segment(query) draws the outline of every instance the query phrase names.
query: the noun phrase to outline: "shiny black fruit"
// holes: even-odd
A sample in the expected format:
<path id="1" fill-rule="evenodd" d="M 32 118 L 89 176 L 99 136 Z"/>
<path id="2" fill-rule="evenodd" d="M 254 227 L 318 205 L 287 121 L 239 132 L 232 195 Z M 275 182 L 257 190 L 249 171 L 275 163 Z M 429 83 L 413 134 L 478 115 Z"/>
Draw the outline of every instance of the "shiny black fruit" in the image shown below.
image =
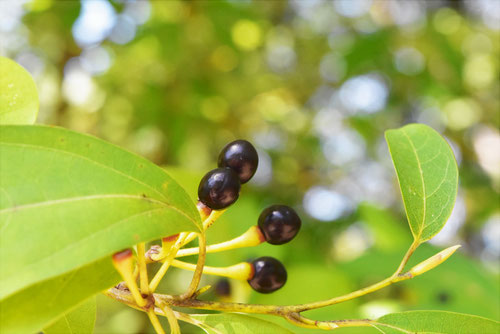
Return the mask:
<path id="1" fill-rule="evenodd" d="M 260 257 L 251 263 L 254 270 L 254 274 L 252 278 L 248 281 L 251 287 L 258 292 L 263 293 L 270 293 L 275 291 L 281 288 L 286 282 L 287 278 L 287 274 L 286 270 L 281 262 L 274 258 L 270 257 Z"/>
<path id="2" fill-rule="evenodd" d="M 285 244 L 294 238 L 300 229 L 301 225 L 301 219 L 293 209 L 285 205 L 273 205 L 263 210 L 258 219 L 258 225 L 265 237 L 268 243 L 275 245 Z"/>
<path id="3" fill-rule="evenodd" d="M 258 164 L 258 155 L 256 150 L 252 144 L 245 140 L 236 140 L 226 145 L 221 152 L 218 159 L 218 167 L 229 167 L 237 173 L 241 183 L 244 184 L 250 180 L 256 172 Z"/>
<path id="4" fill-rule="evenodd" d="M 198 190 L 198 197 L 200 201 L 213 210 L 219 210 L 227 207 L 234 203 L 238 198 L 241 185 L 237 174 L 232 170 L 228 168 L 217 168 L 207 173 L 200 182 Z"/>

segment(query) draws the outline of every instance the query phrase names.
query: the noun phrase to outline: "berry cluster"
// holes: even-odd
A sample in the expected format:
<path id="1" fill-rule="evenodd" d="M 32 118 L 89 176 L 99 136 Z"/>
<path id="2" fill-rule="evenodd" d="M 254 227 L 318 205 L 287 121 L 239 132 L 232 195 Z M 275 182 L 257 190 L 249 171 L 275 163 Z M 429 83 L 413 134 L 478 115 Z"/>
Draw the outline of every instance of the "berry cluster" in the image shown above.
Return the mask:
<path id="1" fill-rule="evenodd" d="M 218 168 L 210 171 L 203 177 L 199 185 L 198 192 L 199 201 L 212 210 L 220 210 L 226 208 L 238 200 L 241 185 L 249 181 L 256 172 L 258 164 L 258 154 L 252 144 L 245 140 L 236 140 L 226 145 L 220 153 L 218 160 Z M 280 245 L 291 241 L 297 234 L 301 226 L 301 219 L 291 207 L 284 205 L 272 205 L 263 210 L 258 219 L 258 228 L 255 229 L 261 238 L 273 245 Z M 283 286 L 287 279 L 287 271 L 281 262 L 271 257 L 260 257 L 250 263 L 253 272 L 247 281 L 253 289 L 261 293 L 270 293 L 277 290 Z"/>
<path id="2" fill-rule="evenodd" d="M 226 208 L 235 202 L 238 198 L 241 185 L 249 181 L 256 172 L 258 164 L 258 154 L 252 144 L 244 140 L 237 140 L 226 145 L 220 153 L 218 160 L 218 168 L 211 171 L 206 174 L 201 181 L 198 190 L 199 200 L 213 210 L 218 210 Z"/>

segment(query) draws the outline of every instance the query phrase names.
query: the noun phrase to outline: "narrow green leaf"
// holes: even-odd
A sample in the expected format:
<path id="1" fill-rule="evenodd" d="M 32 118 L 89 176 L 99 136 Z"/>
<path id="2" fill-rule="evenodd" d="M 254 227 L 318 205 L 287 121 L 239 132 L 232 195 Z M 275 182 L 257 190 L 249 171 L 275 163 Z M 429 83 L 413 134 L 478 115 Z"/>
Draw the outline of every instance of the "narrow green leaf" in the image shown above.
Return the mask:
<path id="1" fill-rule="evenodd" d="M 119 274 L 111 267 L 111 258 L 106 258 L 65 274 L 33 285 L 0 301 L 0 333 L 4 334 L 33 333 L 41 330 L 65 313 L 90 297 L 116 284 L 120 279 Z"/>
<path id="2" fill-rule="evenodd" d="M 458 168 L 452 150 L 446 141 L 434 130 L 426 125 L 418 124 L 410 124 L 399 129 L 386 131 L 386 138 L 398 178 L 408 220 L 414 239 L 420 243 L 430 239 L 440 231 L 451 214 L 456 198 L 458 183 Z"/>
<path id="3" fill-rule="evenodd" d="M 61 334 L 65 333 L 70 334 L 89 334 L 93 333 L 96 317 L 96 301 L 94 296 L 90 298 L 71 311 L 65 314 L 43 331 L 46 334 Z"/>
<path id="4" fill-rule="evenodd" d="M 210 334 L 247 334 L 262 333 L 285 334 L 291 334 L 294 333 L 274 323 L 253 317 L 241 314 L 227 313 L 221 314 L 207 314 L 189 315 L 193 318 L 203 323 L 203 329 Z"/>
<path id="5" fill-rule="evenodd" d="M 185 231 L 199 231 L 201 227 L 200 217 L 193 202 L 182 188 L 161 168 L 142 158 L 96 138 L 58 128 L 39 126 L 1 126 L 0 131 L 0 226 L 0 262 L 2 266 L 0 273 L 0 299 L 32 284 L 78 268 L 142 241 L 147 241 Z"/>
<path id="6" fill-rule="evenodd" d="M 0 57 L 0 124 L 32 124 L 35 122 L 39 107 L 38 94 L 35 83 L 29 72 L 15 62 L 5 57 Z"/>
<path id="7" fill-rule="evenodd" d="M 479 333 L 486 334 L 495 334 L 500 332 L 500 322 L 477 316 L 451 312 L 439 311 L 408 311 L 410 312 L 395 313 L 384 316 L 377 320 L 374 326 L 381 332 L 386 334 L 407 333 L 422 333 L 445 334 L 475 334 Z"/>

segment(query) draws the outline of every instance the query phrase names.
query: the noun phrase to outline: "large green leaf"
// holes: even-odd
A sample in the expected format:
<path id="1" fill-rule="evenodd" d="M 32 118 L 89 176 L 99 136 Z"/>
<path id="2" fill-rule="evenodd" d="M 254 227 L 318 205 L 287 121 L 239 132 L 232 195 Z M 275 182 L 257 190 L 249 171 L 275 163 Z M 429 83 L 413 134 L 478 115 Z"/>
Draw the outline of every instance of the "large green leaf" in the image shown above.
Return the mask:
<path id="1" fill-rule="evenodd" d="M 441 230 L 452 212 L 456 198 L 458 183 L 458 169 L 452 150 L 446 141 L 434 130 L 426 125 L 418 124 L 410 124 L 399 129 L 386 131 L 386 138 L 398 178 L 407 216 L 414 239 L 418 242 L 423 242 L 430 239 Z"/>
<path id="2" fill-rule="evenodd" d="M 31 333 L 39 331 L 70 310 L 97 293 L 116 284 L 120 279 L 118 273 L 112 268 L 110 258 L 106 258 L 65 274 L 33 285 L 15 294 L 8 297 L 0 302 L 0 332 L 4 334 Z"/>
<path id="3" fill-rule="evenodd" d="M 144 159 L 98 139 L 59 128 L 38 126 L 3 126 L 0 130 L 0 224 L 0 262 L 2 266 L 0 273 L 0 299 L 39 281 L 54 277 L 97 260 L 142 241 L 147 241 L 185 231 L 199 231 L 201 224 L 199 215 L 193 202 L 179 185 L 159 167 Z"/>
<path id="4" fill-rule="evenodd" d="M 294 333 L 274 323 L 268 321 L 245 315 L 239 314 L 226 313 L 222 314 L 191 315 L 191 317 L 203 323 L 204 324 L 203 329 L 210 334 L 247 334 L 262 333 L 285 334 L 291 334 Z"/>
<path id="5" fill-rule="evenodd" d="M 479 333 L 484 334 L 495 334 L 500 333 L 500 323 L 496 321 L 481 317 L 459 313 L 440 311 L 408 311 L 410 312 L 395 313 L 384 316 L 377 320 L 374 326 L 383 333 L 389 334 L 404 333 L 418 333 L 451 334 L 475 334 Z"/>
<path id="6" fill-rule="evenodd" d="M 39 107 L 38 94 L 35 83 L 29 72 L 15 62 L 5 57 L 0 57 L 0 124 L 32 124 L 35 122 Z"/>
<path id="7" fill-rule="evenodd" d="M 96 317 L 96 302 L 95 297 L 92 297 L 73 310 L 64 315 L 44 330 L 44 334 L 61 334 L 65 333 L 70 334 L 89 334 L 93 333 Z"/>

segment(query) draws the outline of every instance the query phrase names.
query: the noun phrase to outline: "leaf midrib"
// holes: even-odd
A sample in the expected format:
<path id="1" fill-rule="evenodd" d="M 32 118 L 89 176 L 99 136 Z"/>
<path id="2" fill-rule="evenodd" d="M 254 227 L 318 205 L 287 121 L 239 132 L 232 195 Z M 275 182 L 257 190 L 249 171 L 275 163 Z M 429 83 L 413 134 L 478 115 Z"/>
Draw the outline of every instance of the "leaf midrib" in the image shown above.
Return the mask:
<path id="1" fill-rule="evenodd" d="M 112 167 L 91 159 L 83 155 L 77 154 L 73 152 L 65 150 L 52 147 L 41 146 L 30 144 L 25 144 L 6 142 L 0 142 L 3 145 L 12 146 L 16 146 L 34 148 L 49 151 L 53 151 L 64 154 L 71 155 L 90 162 L 101 167 L 103 167 L 112 171 L 119 175 L 145 186 L 159 195 L 164 199 L 167 200 L 169 199 L 162 193 L 148 184 L 143 182 L 136 178 L 126 174 Z"/>
<path id="2" fill-rule="evenodd" d="M 60 149 L 50 147 L 40 146 L 29 144 L 22 144 L 6 142 L 0 142 L 1 145 L 16 146 L 35 148 L 50 151 L 61 152 L 61 153 L 77 157 L 81 159 L 86 160 L 99 166 L 103 167 L 112 171 L 119 175 L 127 178 L 140 184 L 145 186 L 159 195 L 166 201 L 169 199 L 162 193 L 148 184 L 141 181 L 136 178 L 126 174 L 116 169 L 109 166 L 88 158 L 85 156 L 77 154 L 76 153 Z M 165 202 L 158 201 L 167 206 L 169 206 L 176 210 L 189 219 L 194 225 L 198 226 L 197 222 L 191 217 L 187 215 L 183 212 L 179 210 L 175 207 L 170 205 Z M 148 163 L 150 162 L 146 160 Z"/>
<path id="3" fill-rule="evenodd" d="M 0 210 L 0 214 L 7 212 L 13 211 L 14 212 L 19 210 L 28 209 L 45 206 L 55 205 L 63 203 L 80 201 L 96 199 L 113 198 L 121 198 L 136 199 L 148 201 L 153 203 L 157 203 L 162 205 L 169 206 L 169 204 L 149 197 L 139 196 L 135 195 L 117 194 L 98 194 L 96 195 L 92 195 L 72 197 L 45 201 L 19 205 L 2 209 Z"/>
<path id="4" fill-rule="evenodd" d="M 444 334 L 443 332 L 417 331 L 409 331 L 402 328 L 391 325 L 390 325 L 379 323 L 375 324 L 373 326 L 382 333 L 384 334 L 388 333 L 382 329 L 377 327 L 378 326 L 383 327 L 387 327 L 404 333 L 409 334 Z"/>
<path id="5" fill-rule="evenodd" d="M 174 206 L 164 202 L 157 200 L 153 198 L 134 195 L 112 194 L 101 194 L 99 195 L 79 196 L 65 199 L 53 200 L 43 202 L 33 203 L 7 208 L 0 210 L 0 215 L 6 212 L 15 212 L 22 209 L 27 208 L 27 209 L 34 208 L 46 205 L 56 205 L 62 203 L 67 203 L 74 202 L 82 200 L 88 200 L 110 198 L 125 198 L 142 200 L 161 205 L 165 208 L 169 208 L 179 213 L 185 217 L 196 225 L 193 219 L 180 210 Z M 0 232 L 2 232 L 9 224 L 7 223 L 0 227 Z"/>
<path id="6" fill-rule="evenodd" d="M 424 229 L 425 224 L 426 210 L 426 189 L 421 164 L 416 148 L 413 143 L 411 139 L 406 132 L 404 128 L 403 127 L 402 132 L 408 141 L 412 149 L 412 151 L 415 156 L 417 162 L 421 183 L 422 181 L 422 190 L 423 210 L 422 221 L 420 225 L 418 237 L 414 239 L 418 240 L 420 239 Z M 411 228 L 411 223 L 410 226 Z"/>
<path id="7" fill-rule="evenodd" d="M 404 333 L 412 334 L 415 333 L 402 328 L 398 327 L 394 325 L 384 324 L 385 323 L 371 322 L 372 326 L 376 328 L 382 332 L 382 333 L 386 333 L 384 332 L 378 328 L 376 327 L 379 326 L 383 326 L 396 330 L 400 331 Z"/>
<path id="8" fill-rule="evenodd" d="M 422 312 L 433 313 L 437 313 L 451 315 L 467 316 L 467 317 L 495 323 L 495 324 L 500 325 L 500 322 L 496 320 L 487 318 L 480 316 L 470 314 L 466 314 L 448 311 L 443 311 L 434 310 L 430 311 L 408 311 L 399 314 L 404 314 L 408 315 L 413 314 L 417 314 Z M 403 331 L 408 331 L 402 328 L 395 325 L 378 322 L 379 319 L 371 322 L 372 326 L 373 326 L 379 330 L 381 330 L 375 326 L 384 326 Z M 417 331 L 411 331 L 408 333 L 415 333 L 436 334 L 443 334 L 443 332 Z M 393 314 L 388 315 L 397 315 L 398 313 Z"/>

